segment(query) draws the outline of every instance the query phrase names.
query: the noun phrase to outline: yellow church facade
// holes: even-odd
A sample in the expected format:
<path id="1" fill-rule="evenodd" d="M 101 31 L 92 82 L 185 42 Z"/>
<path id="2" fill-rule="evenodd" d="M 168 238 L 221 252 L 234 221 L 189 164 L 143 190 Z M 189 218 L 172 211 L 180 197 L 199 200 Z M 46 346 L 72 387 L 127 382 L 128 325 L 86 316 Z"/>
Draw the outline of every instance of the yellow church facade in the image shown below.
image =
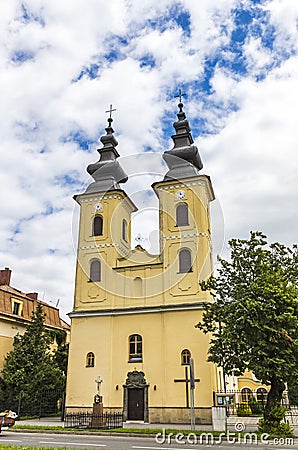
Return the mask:
<path id="1" fill-rule="evenodd" d="M 168 167 L 165 177 L 151 186 L 159 201 L 160 254 L 151 255 L 139 245 L 131 250 L 131 218 L 137 207 L 119 185 L 127 181 L 127 176 L 118 161 L 117 144 L 109 117 L 106 133 L 101 139 L 100 159 L 97 163 L 89 165 L 87 169 L 94 179 L 85 192 L 74 197 L 80 208 L 80 218 L 74 306 L 71 314 L 71 335 L 66 400 L 66 412 L 91 410 L 98 376 L 102 379 L 101 392 L 105 411 L 123 412 L 125 421 L 135 421 L 161 423 L 184 423 L 189 421 L 190 393 L 191 382 L 195 382 L 194 403 L 197 423 L 210 423 L 214 392 L 217 388 L 217 373 L 215 365 L 206 361 L 210 338 L 194 327 L 202 318 L 205 302 L 213 301 L 209 293 L 201 291 L 199 282 L 212 274 L 212 245 L 209 204 L 215 198 L 209 176 L 200 173 L 202 163 L 198 150 L 193 141 L 182 103 L 179 104 L 178 120 L 174 123 L 175 133 L 172 137 L 174 144 L 172 150 L 164 152 L 163 157 Z M 190 381 L 190 360 L 194 368 Z"/>

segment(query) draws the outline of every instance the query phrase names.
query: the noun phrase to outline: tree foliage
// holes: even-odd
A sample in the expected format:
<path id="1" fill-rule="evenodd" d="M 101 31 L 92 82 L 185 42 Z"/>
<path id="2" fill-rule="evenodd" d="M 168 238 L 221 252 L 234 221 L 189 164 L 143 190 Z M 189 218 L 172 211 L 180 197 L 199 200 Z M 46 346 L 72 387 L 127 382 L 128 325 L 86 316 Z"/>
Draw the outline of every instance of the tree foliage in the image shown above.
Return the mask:
<path id="1" fill-rule="evenodd" d="M 36 310 L 32 313 L 31 321 L 24 334 L 15 336 L 14 341 L 14 349 L 7 354 L 2 373 L 2 403 L 4 403 L 6 408 L 16 407 L 20 394 L 22 395 L 22 403 L 34 415 L 41 391 L 64 389 L 65 385 L 65 376 L 56 363 L 50 351 L 51 337 L 46 331 L 44 324 L 44 314 L 42 310 L 42 306 L 38 304 Z"/>
<path id="2" fill-rule="evenodd" d="M 210 290 L 214 298 L 214 303 L 207 304 L 202 322 L 197 325 L 204 333 L 211 332 L 212 336 L 208 359 L 223 367 L 226 374 L 243 374 L 245 370 L 251 370 L 262 383 L 271 386 L 264 415 L 265 419 L 280 400 L 286 383 L 290 382 L 298 376 L 298 253 L 296 244 L 291 249 L 279 243 L 268 244 L 266 236 L 260 232 L 251 232 L 249 240 L 234 239 L 230 241 L 231 257 L 229 261 L 219 258 L 218 275 L 201 284 L 203 290 Z"/>

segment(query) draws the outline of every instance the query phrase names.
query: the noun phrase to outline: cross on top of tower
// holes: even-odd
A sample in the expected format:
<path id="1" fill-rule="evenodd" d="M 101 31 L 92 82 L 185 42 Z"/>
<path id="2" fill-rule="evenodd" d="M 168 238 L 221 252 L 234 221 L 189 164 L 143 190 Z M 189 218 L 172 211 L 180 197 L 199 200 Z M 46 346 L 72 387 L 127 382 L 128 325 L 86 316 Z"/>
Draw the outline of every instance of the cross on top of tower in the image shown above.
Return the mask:
<path id="1" fill-rule="evenodd" d="M 110 113 L 110 118 L 112 118 L 112 112 L 116 111 L 116 107 L 114 110 L 111 103 L 110 105 L 110 109 L 104 112 L 106 113 Z"/>
<path id="2" fill-rule="evenodd" d="M 112 104 L 110 104 L 110 106 L 109 110 L 105 111 L 105 113 L 109 113 L 109 117 L 108 119 L 109 125 L 110 127 L 113 120 L 112 117 L 112 112 L 116 111 L 116 108 L 113 109 Z"/>
<path id="3" fill-rule="evenodd" d="M 175 95 L 174 98 L 179 98 L 180 104 L 182 101 L 182 97 L 186 97 L 186 93 L 182 93 L 182 91 L 179 87 L 178 95 Z"/>

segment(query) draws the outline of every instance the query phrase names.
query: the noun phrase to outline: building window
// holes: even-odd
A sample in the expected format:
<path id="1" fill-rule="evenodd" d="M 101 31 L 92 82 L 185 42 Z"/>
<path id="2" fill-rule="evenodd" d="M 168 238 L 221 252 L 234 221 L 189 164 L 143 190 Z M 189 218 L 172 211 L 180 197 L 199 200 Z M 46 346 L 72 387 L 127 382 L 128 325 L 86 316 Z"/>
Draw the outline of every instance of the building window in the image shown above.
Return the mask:
<path id="1" fill-rule="evenodd" d="M 134 335 L 129 336 L 129 362 L 142 362 L 142 338 L 141 336 L 137 334 L 132 334 Z"/>
<path id="2" fill-rule="evenodd" d="M 257 396 L 257 401 L 260 403 L 265 404 L 267 399 L 267 394 L 268 394 L 266 389 L 261 387 L 256 390 Z"/>
<path id="3" fill-rule="evenodd" d="M 88 354 L 87 352 L 86 359 L 86 367 L 94 367 L 95 363 L 95 356 L 93 352 L 89 352 Z"/>
<path id="4" fill-rule="evenodd" d="M 101 236 L 103 233 L 103 220 L 102 216 L 98 215 L 94 217 L 93 224 L 92 235 L 95 236 Z"/>
<path id="5" fill-rule="evenodd" d="M 185 273 L 192 272 L 191 254 L 190 250 L 186 249 L 182 249 L 179 253 L 179 273 Z"/>
<path id="6" fill-rule="evenodd" d="M 100 261 L 96 259 L 91 262 L 90 269 L 90 281 L 93 282 L 97 282 L 101 281 L 101 265 Z"/>
<path id="7" fill-rule="evenodd" d="M 189 365 L 190 363 L 191 354 L 189 350 L 188 349 L 184 349 L 181 353 L 181 365 Z"/>
<path id="8" fill-rule="evenodd" d="M 249 401 L 253 396 L 252 392 L 250 388 L 244 388 L 242 389 L 241 390 L 241 401 L 246 403 L 250 402 Z"/>
<path id="9" fill-rule="evenodd" d="M 122 225 L 122 239 L 127 242 L 127 221 L 124 219 L 123 218 Z"/>
<path id="10" fill-rule="evenodd" d="M 176 209 L 176 226 L 185 226 L 189 225 L 188 214 L 188 205 L 185 203 L 181 203 L 183 204 L 179 204 Z"/>
<path id="11" fill-rule="evenodd" d="M 22 302 L 17 300 L 11 299 L 12 301 L 12 313 L 15 315 L 21 316 L 22 314 L 23 303 Z"/>
<path id="12" fill-rule="evenodd" d="M 16 302 L 13 302 L 13 314 L 18 315 L 19 315 L 20 308 L 20 304 Z"/>

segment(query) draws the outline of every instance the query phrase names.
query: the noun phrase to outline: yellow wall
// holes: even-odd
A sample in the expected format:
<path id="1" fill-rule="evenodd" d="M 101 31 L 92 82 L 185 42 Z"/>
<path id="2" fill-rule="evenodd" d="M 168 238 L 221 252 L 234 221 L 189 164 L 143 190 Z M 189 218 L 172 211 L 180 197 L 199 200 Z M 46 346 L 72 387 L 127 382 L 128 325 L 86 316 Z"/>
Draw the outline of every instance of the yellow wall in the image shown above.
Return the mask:
<path id="1" fill-rule="evenodd" d="M 128 372 L 135 370 L 144 372 L 149 388 L 149 408 L 186 408 L 185 383 L 174 383 L 175 379 L 185 378 L 185 366 L 181 366 L 180 354 L 183 349 L 189 349 L 195 365 L 195 377 L 200 379 L 195 388 L 195 406 L 211 408 L 213 401 L 213 392 L 216 388 L 216 367 L 207 361 L 209 338 L 194 327 L 200 320 L 203 309 L 203 302 L 213 300 L 209 294 L 200 290 L 199 280 L 208 278 L 212 272 L 212 264 L 209 202 L 213 200 L 212 186 L 208 177 L 202 176 L 176 184 L 169 182 L 154 183 L 154 189 L 160 200 L 160 255 L 150 255 L 140 247 L 130 251 L 130 242 L 122 242 L 121 225 L 123 218 L 130 224 L 135 207 L 123 191 L 117 190 L 102 194 L 83 194 L 76 197 L 81 209 L 76 277 L 74 308 L 70 316 L 72 320 L 66 403 L 67 408 L 91 407 L 96 390 L 95 378 L 100 375 L 103 379 L 102 391 L 105 407 L 122 409 L 123 403 L 123 386 Z M 143 339 L 143 363 L 128 363 L 128 339 L 130 334 L 140 334 Z M 176 207 L 183 201 L 176 195 L 182 188 L 186 194 L 183 200 L 189 207 L 189 225 L 176 227 Z M 188 273 L 179 273 L 178 255 L 181 248 L 188 248 L 192 254 L 192 271 Z M 100 283 L 89 282 L 90 261 L 95 258 L 100 259 L 102 266 L 102 277 Z M 92 223 L 96 213 L 103 217 L 103 236 L 92 237 Z M 95 353 L 95 367 L 86 367 L 86 356 L 89 351 Z"/>
<path id="2" fill-rule="evenodd" d="M 102 391 L 105 407 L 118 407 L 122 405 L 123 395 L 123 387 L 127 373 L 136 369 L 145 373 L 146 380 L 150 385 L 150 406 L 186 406 L 185 383 L 175 383 L 174 379 L 185 378 L 184 366 L 181 366 L 181 351 L 186 348 L 190 350 L 195 366 L 195 377 L 201 380 L 196 387 L 196 406 L 210 406 L 212 402 L 212 393 L 215 388 L 215 374 L 213 365 L 206 362 L 206 349 L 208 345 L 208 338 L 193 327 L 200 319 L 201 311 L 181 311 L 178 313 L 174 312 L 86 318 L 73 319 L 72 323 L 69 374 L 76 373 L 76 376 L 69 376 L 67 391 L 67 406 L 91 406 L 96 389 L 95 378 L 99 375 L 103 378 Z M 129 357 L 128 340 L 129 335 L 134 333 L 142 335 L 143 341 L 143 362 L 128 362 Z M 95 367 L 86 367 L 86 356 L 87 352 L 93 352 L 95 356 Z M 156 390 L 152 389 L 156 384 Z"/>

